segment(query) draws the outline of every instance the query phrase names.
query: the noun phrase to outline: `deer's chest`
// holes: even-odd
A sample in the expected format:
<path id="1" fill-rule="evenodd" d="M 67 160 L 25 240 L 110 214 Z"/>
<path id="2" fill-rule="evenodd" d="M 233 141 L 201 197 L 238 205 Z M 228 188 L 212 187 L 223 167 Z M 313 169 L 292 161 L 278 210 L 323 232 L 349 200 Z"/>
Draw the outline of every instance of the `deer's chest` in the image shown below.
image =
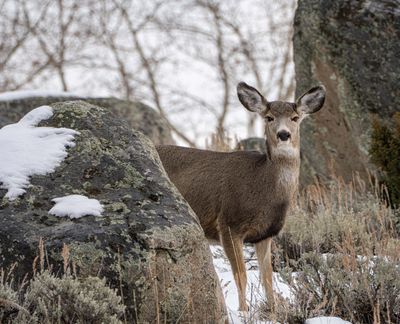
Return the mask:
<path id="1" fill-rule="evenodd" d="M 298 171 L 292 168 L 285 168 L 278 170 L 278 171 L 276 175 L 276 185 L 277 191 L 280 191 L 281 193 L 291 195 L 296 189 L 298 185 L 298 178 L 299 176 Z"/>
<path id="2" fill-rule="evenodd" d="M 270 237 L 276 236 L 280 232 L 283 227 L 289 208 L 289 202 L 278 202 L 270 207 L 270 208 L 259 215 L 253 223 L 251 228 L 249 228 L 248 232 L 245 238 L 245 243 L 257 243 Z"/>

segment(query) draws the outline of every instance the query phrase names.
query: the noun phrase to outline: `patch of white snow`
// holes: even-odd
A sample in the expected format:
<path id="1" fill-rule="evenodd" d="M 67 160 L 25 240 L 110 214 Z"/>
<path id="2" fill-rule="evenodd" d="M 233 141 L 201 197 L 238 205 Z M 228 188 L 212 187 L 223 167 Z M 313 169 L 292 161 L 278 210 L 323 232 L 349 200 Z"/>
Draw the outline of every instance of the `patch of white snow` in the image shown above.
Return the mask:
<path id="1" fill-rule="evenodd" d="M 251 318 L 250 322 L 261 324 L 270 322 L 263 321 L 257 318 L 257 315 L 260 303 L 265 301 L 266 299 L 259 277 L 258 263 L 255 258 L 254 251 L 251 247 L 245 246 L 244 253 L 247 271 L 247 282 L 246 299 L 250 308 L 248 313 L 238 311 L 239 304 L 237 290 L 229 262 L 225 255 L 222 246 L 214 245 L 210 247 L 213 257 L 213 263 L 219 278 L 228 312 L 228 318 L 230 323 L 248 323 L 250 318 Z M 274 291 L 278 293 L 285 298 L 292 298 L 289 287 L 283 283 L 278 273 L 273 273 L 273 283 Z"/>
<path id="2" fill-rule="evenodd" d="M 79 218 L 91 215 L 96 216 L 100 216 L 103 211 L 103 208 L 99 201 L 95 199 L 89 199 L 88 197 L 80 195 L 71 195 L 52 199 L 52 201 L 56 203 L 54 207 L 50 209 L 49 213 L 56 216 L 61 217 L 69 217 L 70 219 Z"/>
<path id="3" fill-rule="evenodd" d="M 305 324 L 350 324 L 352 323 L 341 319 L 337 317 L 314 317 L 316 318 L 307 319 L 305 322 Z"/>
<path id="4" fill-rule="evenodd" d="M 247 272 L 247 284 L 246 299 L 250 308 L 248 312 L 242 312 L 238 311 L 238 298 L 237 291 L 230 265 L 222 247 L 218 245 L 209 246 L 213 256 L 213 263 L 220 281 L 228 313 L 228 319 L 230 324 L 243 324 L 247 323 L 264 324 L 273 323 L 270 321 L 263 321 L 258 318 L 260 302 L 265 301 L 265 295 L 259 279 L 258 263 L 256 260 L 254 249 L 250 246 L 245 246 L 244 251 L 244 255 Z M 294 297 L 289 286 L 283 282 L 278 273 L 273 273 L 273 284 L 274 292 L 279 294 L 284 298 L 294 302 Z M 306 320 L 305 324 L 352 324 L 337 317 L 318 317 Z"/>
<path id="5" fill-rule="evenodd" d="M 53 115 L 53 111 L 51 107 L 47 106 L 42 106 L 33 110 L 24 116 L 18 123 L 7 125 L 0 129 L 0 188 L 8 190 L 5 196 L 10 200 L 13 200 L 24 193 L 29 185 L 29 177 L 36 175 L 44 175 L 53 172 L 67 156 L 66 148 L 75 146 L 74 138 L 79 132 L 68 128 L 36 127 L 38 123 L 49 118 Z"/>

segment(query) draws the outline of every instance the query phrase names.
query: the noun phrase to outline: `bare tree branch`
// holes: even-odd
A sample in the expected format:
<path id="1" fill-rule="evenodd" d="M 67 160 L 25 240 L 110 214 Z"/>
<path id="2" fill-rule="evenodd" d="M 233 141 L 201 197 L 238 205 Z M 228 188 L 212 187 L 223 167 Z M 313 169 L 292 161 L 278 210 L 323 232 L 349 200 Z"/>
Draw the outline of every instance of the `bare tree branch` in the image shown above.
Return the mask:
<path id="1" fill-rule="evenodd" d="M 283 0 L 279 2 L 269 2 L 253 0 L 224 1 L 206 0 L 164 0 L 146 1 L 106 0 L 94 1 L 64 0 L 32 2 L 28 0 L 0 0 L 1 19 L 0 24 L 0 90 L 11 90 L 30 87 L 57 87 L 65 91 L 85 88 L 91 94 L 105 93 L 131 100 L 141 99 L 153 105 L 167 122 L 179 141 L 191 146 L 198 144 L 199 140 L 194 134 L 216 133 L 223 134 L 228 121 L 234 121 L 238 100 L 232 100 L 236 82 L 249 79 L 260 91 L 285 99 L 292 96 L 294 90 L 291 39 L 291 25 L 294 9 L 295 0 Z M 186 124 L 184 129 L 174 117 L 178 113 L 187 116 L 192 113 L 198 115 L 205 114 L 204 120 L 212 120 L 206 131 L 201 128 L 202 123 Z M 246 123 L 249 135 L 255 134 L 255 120 L 253 116 Z M 270 14 L 272 10 L 280 11 L 279 18 Z M 77 81 L 76 73 L 80 73 L 85 77 Z M 252 21 L 251 15 L 256 13 L 256 21 Z M 246 15 L 241 14 L 246 7 Z"/>
<path id="2" fill-rule="evenodd" d="M 161 100 L 154 73 L 152 68 L 146 55 L 145 55 L 143 47 L 139 39 L 138 34 L 138 30 L 134 28 L 129 16 L 125 8 L 121 7 L 120 8 L 124 18 L 128 25 L 129 30 L 134 42 L 134 43 L 142 64 L 146 70 L 148 78 L 150 82 L 150 87 L 154 102 L 160 114 L 167 122 L 172 131 L 183 140 L 188 144 L 193 147 L 195 146 L 195 143 L 192 141 L 176 127 L 170 122 L 161 103 Z M 160 8 L 160 4 L 157 8 Z"/>

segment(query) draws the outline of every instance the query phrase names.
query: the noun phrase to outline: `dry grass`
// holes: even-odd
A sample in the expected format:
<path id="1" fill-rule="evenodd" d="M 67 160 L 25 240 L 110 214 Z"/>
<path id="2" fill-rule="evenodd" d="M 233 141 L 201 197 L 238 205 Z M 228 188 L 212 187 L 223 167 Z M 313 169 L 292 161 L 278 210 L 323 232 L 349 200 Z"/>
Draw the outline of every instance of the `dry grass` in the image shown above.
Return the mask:
<path id="1" fill-rule="evenodd" d="M 70 263 L 68 246 L 64 245 L 62 252 L 64 274 L 60 276 L 54 275 L 51 271 L 43 241 L 41 238 L 39 244 L 39 254 L 33 263 L 33 276 L 31 280 L 22 282 L 22 284 L 16 285 L 12 277 L 13 267 L 7 273 L 2 269 L 0 273 L 0 323 L 16 323 L 20 324 L 31 323 L 114 323 L 124 323 L 123 319 L 125 308 L 121 298 L 114 289 L 109 288 L 105 279 L 94 277 L 79 278 L 74 270 L 74 266 Z"/>
<path id="2" fill-rule="evenodd" d="M 301 193 L 297 205 L 288 218 L 283 234 L 276 240 L 285 251 L 285 257 L 296 260 L 302 253 L 314 251 L 321 253 L 331 253 L 340 252 L 341 247 L 350 241 L 357 254 L 367 255 L 372 251 L 376 254 L 393 254 L 393 244 L 397 243 L 398 235 L 396 225 L 396 211 L 387 206 L 380 198 L 382 189 L 377 189 L 373 186 L 368 187 L 356 176 L 352 183 L 346 184 L 339 179 L 328 186 L 318 184 L 310 186 Z"/>
<path id="3" fill-rule="evenodd" d="M 338 179 L 328 186 L 317 184 L 311 186 L 301 193 L 297 206 L 289 218 L 282 234 L 275 239 L 277 250 L 275 264 L 286 282 L 292 288 L 293 300 L 280 303 L 276 315 L 281 322 L 290 323 L 301 323 L 307 318 L 320 315 L 341 317 L 354 323 L 400 323 L 400 242 L 396 224 L 396 212 L 380 199 L 385 190 L 370 182 L 368 186 L 356 176 L 351 183 L 347 184 Z"/>

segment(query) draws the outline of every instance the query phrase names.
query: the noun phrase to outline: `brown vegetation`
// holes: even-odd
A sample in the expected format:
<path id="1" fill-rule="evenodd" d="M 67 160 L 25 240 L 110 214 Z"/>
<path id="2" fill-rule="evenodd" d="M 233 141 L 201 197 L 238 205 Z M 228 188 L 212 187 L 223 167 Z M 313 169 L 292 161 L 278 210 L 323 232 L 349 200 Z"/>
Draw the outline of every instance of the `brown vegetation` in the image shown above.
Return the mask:
<path id="1" fill-rule="evenodd" d="M 275 265 L 292 291 L 293 297 L 292 301 L 282 301 L 276 315 L 281 322 L 302 323 L 306 319 L 317 315 L 337 316 L 355 323 L 397 323 L 400 317 L 400 252 L 399 248 L 400 238 L 395 226 L 395 211 L 380 199 L 382 190 L 376 183 L 371 187 L 377 190 L 368 190 L 366 185 L 356 176 L 351 184 L 346 184 L 338 178 L 331 186 L 314 185 L 304 191 L 300 197 L 298 206 L 289 219 L 283 232 L 276 241 L 277 249 Z"/>

